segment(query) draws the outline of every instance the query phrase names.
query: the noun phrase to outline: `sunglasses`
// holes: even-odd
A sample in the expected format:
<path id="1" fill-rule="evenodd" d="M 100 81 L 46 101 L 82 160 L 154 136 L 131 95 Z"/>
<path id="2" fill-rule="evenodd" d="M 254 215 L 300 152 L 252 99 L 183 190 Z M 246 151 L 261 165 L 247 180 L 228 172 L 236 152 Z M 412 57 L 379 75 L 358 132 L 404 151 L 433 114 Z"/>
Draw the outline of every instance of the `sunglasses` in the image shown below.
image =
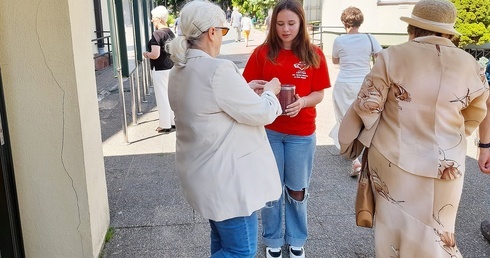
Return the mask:
<path id="1" fill-rule="evenodd" d="M 220 30 L 221 30 L 222 34 L 222 36 L 228 35 L 226 34 L 228 33 L 230 29 L 227 27 L 214 27 L 215 29 Z M 202 34 L 208 32 L 206 29 L 206 31 L 202 31 L 198 26 L 193 23 L 193 24 Z"/>
<path id="2" fill-rule="evenodd" d="M 222 34 L 222 36 L 226 36 L 230 29 L 227 27 L 215 27 L 215 29 L 217 29 L 221 30 Z"/>

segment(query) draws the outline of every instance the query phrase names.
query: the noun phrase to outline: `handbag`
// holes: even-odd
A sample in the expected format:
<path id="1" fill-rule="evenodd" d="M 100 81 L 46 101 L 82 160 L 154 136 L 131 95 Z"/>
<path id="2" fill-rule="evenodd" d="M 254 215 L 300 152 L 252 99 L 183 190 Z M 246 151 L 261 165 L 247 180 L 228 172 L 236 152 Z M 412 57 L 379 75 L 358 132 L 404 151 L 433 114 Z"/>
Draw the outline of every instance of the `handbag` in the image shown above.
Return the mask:
<path id="1" fill-rule="evenodd" d="M 368 152 L 369 148 L 365 148 L 362 158 L 362 163 L 361 172 L 359 178 L 355 204 L 356 220 L 356 225 L 362 227 L 372 228 L 373 227 L 375 207 L 374 195 L 371 182 L 368 161 Z"/>

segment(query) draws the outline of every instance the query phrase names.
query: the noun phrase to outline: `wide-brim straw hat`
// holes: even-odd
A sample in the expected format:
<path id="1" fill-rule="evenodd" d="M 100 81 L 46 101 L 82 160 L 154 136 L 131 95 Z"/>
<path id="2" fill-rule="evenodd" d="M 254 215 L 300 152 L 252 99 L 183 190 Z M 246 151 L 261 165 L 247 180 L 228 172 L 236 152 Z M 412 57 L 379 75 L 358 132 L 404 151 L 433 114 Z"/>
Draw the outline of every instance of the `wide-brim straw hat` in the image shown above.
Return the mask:
<path id="1" fill-rule="evenodd" d="M 454 29 L 457 13 L 456 9 L 452 3 L 446 0 L 420 0 L 414 7 L 412 11 L 411 17 L 400 17 L 401 20 L 413 26 L 424 29 L 430 31 L 446 34 L 453 35 L 462 35 Z"/>

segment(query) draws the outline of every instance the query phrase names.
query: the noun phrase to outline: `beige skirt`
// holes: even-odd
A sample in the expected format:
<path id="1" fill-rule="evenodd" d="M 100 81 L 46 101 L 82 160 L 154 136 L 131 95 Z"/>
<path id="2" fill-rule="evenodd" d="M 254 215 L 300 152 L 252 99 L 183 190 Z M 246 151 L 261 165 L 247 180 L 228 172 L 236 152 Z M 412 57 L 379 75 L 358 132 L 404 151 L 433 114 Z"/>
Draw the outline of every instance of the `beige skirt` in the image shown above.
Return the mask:
<path id="1" fill-rule="evenodd" d="M 375 243 L 376 257 L 393 257 L 413 258 L 463 257 L 456 246 L 455 237 L 455 223 L 463 186 L 464 176 L 453 180 L 443 180 L 419 176 L 406 172 L 387 160 L 375 147 L 371 146 L 368 157 L 372 180 L 375 191 L 376 210 L 375 215 Z"/>
<path id="2" fill-rule="evenodd" d="M 344 116 L 348 109 L 351 105 L 357 98 L 358 92 L 361 87 L 362 81 L 360 82 L 344 82 L 346 83 L 339 82 L 335 82 L 333 90 L 332 97 L 334 112 L 336 120 L 336 123 L 329 133 L 329 135 L 333 140 L 336 147 L 340 150 L 340 146 L 338 138 L 338 133 L 341 122 Z"/>

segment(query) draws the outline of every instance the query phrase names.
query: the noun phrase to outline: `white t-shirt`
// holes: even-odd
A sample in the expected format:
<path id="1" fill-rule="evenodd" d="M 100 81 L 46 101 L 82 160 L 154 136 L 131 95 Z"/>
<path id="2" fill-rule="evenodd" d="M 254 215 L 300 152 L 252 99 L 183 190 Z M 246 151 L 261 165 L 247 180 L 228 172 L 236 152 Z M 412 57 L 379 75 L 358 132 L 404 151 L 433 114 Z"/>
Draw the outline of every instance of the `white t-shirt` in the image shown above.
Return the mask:
<path id="1" fill-rule="evenodd" d="M 242 30 L 246 31 L 250 31 L 252 29 L 253 25 L 251 18 L 247 17 L 248 16 L 243 16 L 241 22 L 242 26 Z"/>
<path id="2" fill-rule="evenodd" d="M 175 36 L 179 36 L 182 35 L 182 32 L 180 28 L 180 17 L 179 17 L 175 19 L 175 23 L 174 26 L 176 27 L 176 31 L 174 31 L 177 35 Z"/>
<path id="3" fill-rule="evenodd" d="M 236 28 L 240 28 L 241 26 L 242 14 L 239 12 L 235 10 L 234 12 L 233 10 L 231 17 L 231 21 L 232 27 Z"/>
<path id="4" fill-rule="evenodd" d="M 371 50 L 371 43 L 368 37 L 368 34 L 363 34 L 360 33 L 356 34 L 345 34 L 335 38 L 333 45 L 332 54 L 332 58 L 339 58 L 340 69 L 336 81 L 339 82 L 362 82 L 367 73 L 370 71 L 370 58 L 372 52 L 377 53 L 382 50 L 382 48 L 376 39 L 371 35 L 369 35 L 372 41 L 373 47 Z"/>

